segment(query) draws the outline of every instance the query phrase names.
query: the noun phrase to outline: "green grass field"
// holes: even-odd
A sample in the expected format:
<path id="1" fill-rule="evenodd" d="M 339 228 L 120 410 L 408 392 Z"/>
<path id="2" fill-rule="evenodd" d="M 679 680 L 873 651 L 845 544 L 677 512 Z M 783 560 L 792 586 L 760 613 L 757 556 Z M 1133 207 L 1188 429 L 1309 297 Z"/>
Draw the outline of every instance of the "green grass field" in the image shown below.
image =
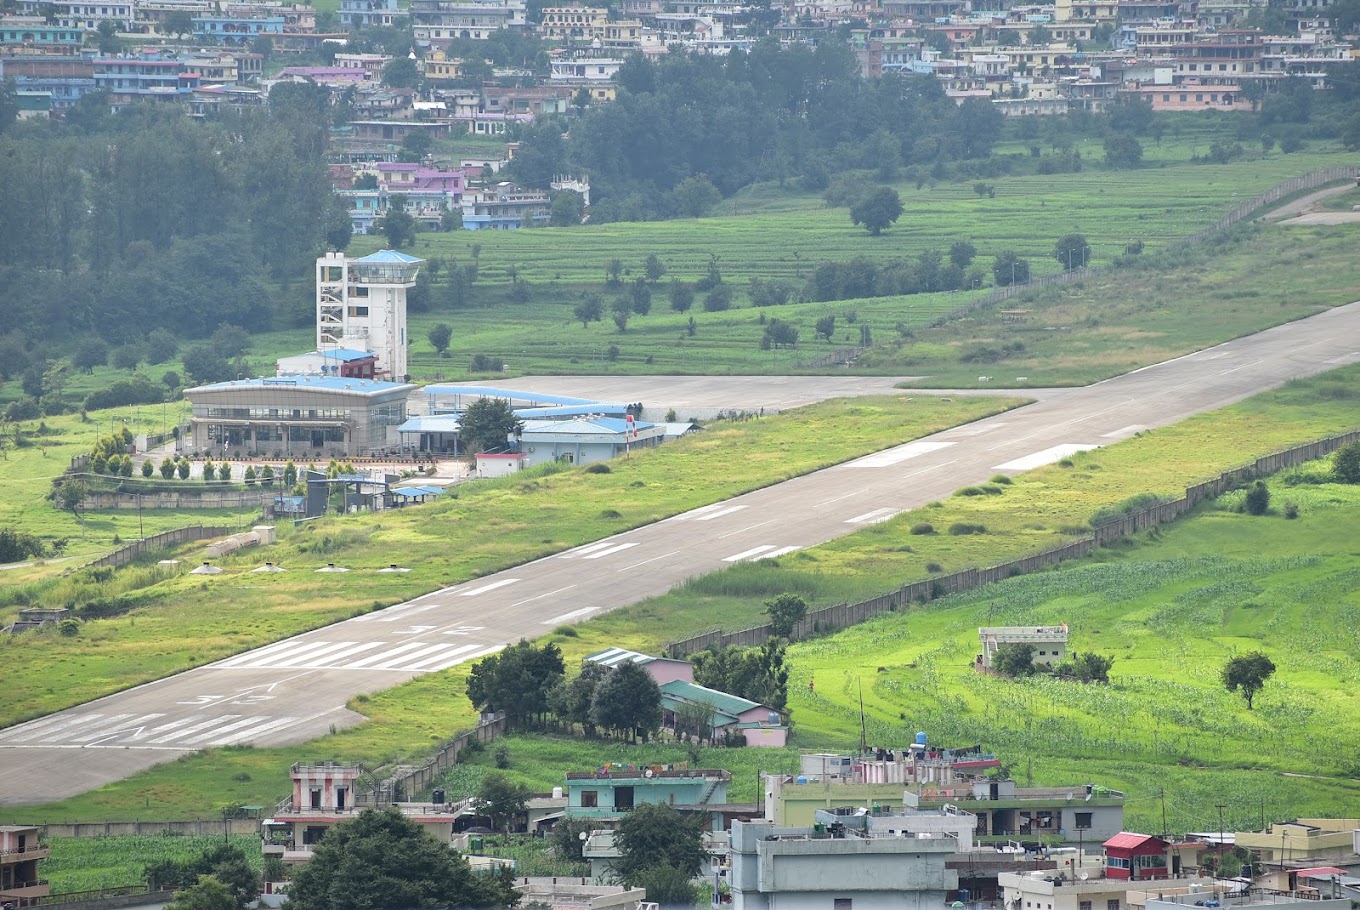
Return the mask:
<path id="1" fill-rule="evenodd" d="M 54 895 L 108 888 L 128 887 L 146 884 L 145 867 L 163 861 L 185 862 L 195 859 L 205 851 L 221 843 L 221 836 L 142 835 L 83 838 L 51 838 L 46 841 L 52 848 L 52 856 L 41 863 L 40 872 L 49 881 Z M 263 864 L 258 836 L 238 836 L 230 837 L 231 843 L 244 852 L 254 868 L 261 869 Z"/>
<path id="2" fill-rule="evenodd" d="M 1001 496 L 957 497 L 788 558 L 739 567 L 701 578 L 666 596 L 635 605 L 550 636 L 562 647 L 569 663 L 611 644 L 653 652 L 669 641 L 717 626 L 734 629 L 759 623 L 763 599 L 785 591 L 802 592 L 814 607 L 879 593 L 928 574 L 927 563 L 939 563 L 942 572 L 1003 561 L 1082 534 L 1092 513 L 1140 491 L 1175 494 L 1186 486 L 1275 449 L 1360 425 L 1360 396 L 1355 390 L 1360 366 L 1290 383 L 1284 388 L 1075 459 L 1071 468 L 1056 465 L 1024 474 Z M 371 767 L 415 758 L 476 719 L 463 695 L 467 667 L 423 676 L 395 688 L 354 699 L 350 704 L 371 721 L 307 744 L 279 749 L 228 748 L 187 756 L 122 781 L 53 805 L 13 809 L 16 820 L 50 821 L 198 817 L 206 806 L 269 802 L 285 792 L 287 768 L 294 761 L 328 758 L 363 761 Z M 957 520 L 986 524 L 986 535 L 909 535 L 908 529 L 924 517 L 942 528 Z M 1078 773 L 1056 757 L 1047 766 L 1056 776 Z M 834 744 L 841 731 L 831 724 L 824 739 L 808 741 Z M 546 759 L 525 779 L 545 781 Z M 1314 519 L 1307 514 L 1296 524 L 1277 523 L 1287 528 L 1305 527 Z M 350 564 L 359 564 L 358 550 L 349 550 Z"/>

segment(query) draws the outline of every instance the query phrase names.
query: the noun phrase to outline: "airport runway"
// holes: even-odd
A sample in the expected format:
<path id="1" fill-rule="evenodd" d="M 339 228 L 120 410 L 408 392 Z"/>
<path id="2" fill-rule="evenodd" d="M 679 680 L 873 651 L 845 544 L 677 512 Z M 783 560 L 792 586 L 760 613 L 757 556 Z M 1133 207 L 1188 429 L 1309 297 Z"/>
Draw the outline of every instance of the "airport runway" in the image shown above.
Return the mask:
<path id="1" fill-rule="evenodd" d="M 1360 302 L 1080 389 L 1045 391 L 1036 403 L 660 522 L 245 653 L 0 732 L 0 804 L 49 802 L 107 783 L 189 751 L 234 744 L 275 745 L 305 741 L 363 719 L 344 707 L 347 698 L 470 661 L 523 636 L 531 637 L 667 591 L 685 578 L 749 560 L 779 557 L 889 518 L 1000 472 L 1016 473 L 1249 397 L 1297 377 L 1360 361 Z M 554 392 L 671 406 L 783 407 L 831 396 L 888 392 L 894 380 L 852 377 L 613 378 L 585 377 L 551 380 Z M 524 388 L 550 380 L 521 378 L 512 384 Z"/>

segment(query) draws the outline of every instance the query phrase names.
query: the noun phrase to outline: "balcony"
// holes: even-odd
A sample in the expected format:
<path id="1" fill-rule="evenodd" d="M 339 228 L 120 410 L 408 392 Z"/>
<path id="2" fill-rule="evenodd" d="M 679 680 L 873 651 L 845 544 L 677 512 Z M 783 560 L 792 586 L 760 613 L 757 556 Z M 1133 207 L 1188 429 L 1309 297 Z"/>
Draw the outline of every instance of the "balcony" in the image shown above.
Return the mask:
<path id="1" fill-rule="evenodd" d="M 21 861 L 46 859 L 50 857 L 51 849 L 47 844 L 40 843 L 31 845 L 19 850 L 0 851 L 0 864 L 8 864 Z"/>
<path id="2" fill-rule="evenodd" d="M 26 899 L 44 897 L 50 894 L 49 881 L 41 879 L 22 882 L 16 882 L 10 887 L 0 890 L 0 898 L 9 899 Z"/>

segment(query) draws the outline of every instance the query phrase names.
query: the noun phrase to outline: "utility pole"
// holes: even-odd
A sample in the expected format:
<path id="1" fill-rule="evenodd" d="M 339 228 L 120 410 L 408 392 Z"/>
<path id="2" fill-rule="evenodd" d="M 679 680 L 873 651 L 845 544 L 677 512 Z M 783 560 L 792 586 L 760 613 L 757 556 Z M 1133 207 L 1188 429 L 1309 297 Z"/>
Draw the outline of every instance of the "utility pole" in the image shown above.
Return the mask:
<path id="1" fill-rule="evenodd" d="M 1164 789 L 1159 787 L 1159 798 L 1161 802 L 1162 826 L 1162 836 L 1164 839 L 1167 835 L 1168 831 L 1166 816 L 1165 796 Z"/>
<path id="2" fill-rule="evenodd" d="M 1220 822 L 1219 829 L 1218 858 L 1215 871 L 1215 875 L 1221 875 L 1224 841 L 1224 827 L 1223 812 L 1226 807 L 1225 804 L 1220 803 L 1215 805 L 1218 809 Z"/>

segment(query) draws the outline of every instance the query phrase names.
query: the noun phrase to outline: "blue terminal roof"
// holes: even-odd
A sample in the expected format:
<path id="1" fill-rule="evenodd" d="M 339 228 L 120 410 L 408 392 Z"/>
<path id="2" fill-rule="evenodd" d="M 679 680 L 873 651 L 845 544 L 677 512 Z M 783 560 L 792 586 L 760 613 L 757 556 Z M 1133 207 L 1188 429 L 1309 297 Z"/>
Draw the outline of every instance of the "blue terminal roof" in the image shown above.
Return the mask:
<path id="1" fill-rule="evenodd" d="M 609 417 L 597 417 L 590 419 L 583 418 L 560 420 L 533 420 L 526 422 L 523 431 L 524 435 L 552 433 L 581 434 L 620 435 L 632 428 L 624 419 Z M 638 421 L 635 426 L 637 430 L 650 429 L 654 424 Z"/>
<path id="2" fill-rule="evenodd" d="M 376 357 L 375 353 L 353 349 L 337 348 L 338 349 L 319 350 L 310 353 L 329 359 L 333 359 L 347 362 L 372 358 Z"/>
<path id="3" fill-rule="evenodd" d="M 623 416 L 627 411 L 629 405 L 609 403 L 588 403 L 590 404 L 543 407 L 519 408 L 513 409 L 515 415 L 522 419 L 546 419 L 597 416 Z"/>
<path id="4" fill-rule="evenodd" d="M 590 405 L 600 407 L 597 403 L 587 399 L 489 386 L 441 385 L 426 385 L 423 391 L 432 396 L 468 395 L 499 398 L 514 401 L 522 401 L 550 405 Z"/>
<path id="5" fill-rule="evenodd" d="M 436 415 L 432 416 L 418 416 L 410 418 L 398 427 L 399 433 L 456 433 L 459 429 L 459 422 L 457 417 L 453 415 Z"/>
<path id="6" fill-rule="evenodd" d="M 368 264 L 393 264 L 400 265 L 422 263 L 426 260 L 394 250 L 386 249 L 351 261 L 355 263 Z"/>
<path id="7" fill-rule="evenodd" d="M 374 394 L 413 388 L 407 384 L 377 380 L 330 376 L 299 375 L 295 376 L 242 379 L 209 384 L 186 390 L 186 395 L 195 391 L 253 387 L 259 389 L 309 388 L 336 391 L 349 391 L 364 394 Z"/>
<path id="8" fill-rule="evenodd" d="M 391 490 L 392 494 L 406 498 L 415 498 L 423 496 L 435 496 L 442 495 L 445 491 L 443 487 L 425 486 L 411 486 L 407 487 L 396 488 Z"/>

